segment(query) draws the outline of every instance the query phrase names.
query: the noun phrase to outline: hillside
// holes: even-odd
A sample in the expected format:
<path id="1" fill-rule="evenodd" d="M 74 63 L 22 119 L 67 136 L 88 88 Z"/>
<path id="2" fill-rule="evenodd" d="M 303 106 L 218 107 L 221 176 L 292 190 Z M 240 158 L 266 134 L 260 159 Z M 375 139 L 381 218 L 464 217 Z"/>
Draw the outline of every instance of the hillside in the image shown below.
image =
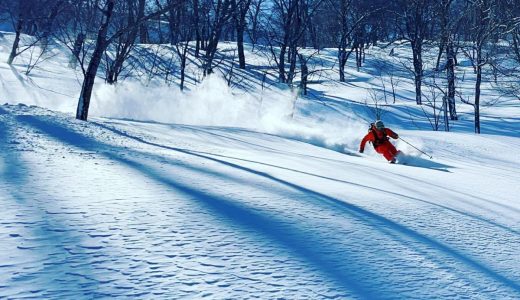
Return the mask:
<path id="1" fill-rule="evenodd" d="M 471 107 L 458 103 L 460 120 L 454 123 L 451 132 L 433 131 L 422 109 L 414 103 L 412 82 L 385 49 L 373 48 L 359 73 L 351 65 L 347 83 L 336 82 L 334 70 L 320 72 L 310 86 L 309 96 L 296 98 L 296 94 L 277 84 L 274 75 L 269 73 L 263 90 L 261 68 L 269 64 L 259 52 L 247 52 L 251 63 L 246 72 L 236 71 L 236 83 L 229 88 L 222 76 L 212 76 L 200 83 L 189 81 L 189 90 L 181 94 L 175 85 L 129 80 L 114 86 L 97 83 L 90 122 L 77 121 L 73 117 L 79 89 L 78 72 L 67 67 L 67 55 L 59 50 L 25 77 L 28 53 L 11 67 L 4 63 L 11 35 L 5 32 L 0 48 L 0 101 L 9 103 L 0 107 L 0 258 L 0 298 L 115 298 L 308 299 L 377 299 L 430 298 L 517 299 L 520 295 L 520 211 L 519 159 L 515 149 L 520 148 L 520 102 L 499 96 L 490 81 L 485 83 L 482 135 L 473 134 Z M 400 164 L 389 164 L 368 146 L 364 155 L 357 152 L 360 140 L 375 117 L 368 89 L 380 87 L 387 75 L 379 76 L 381 61 L 394 65 L 400 82 L 396 104 L 389 100 L 383 106 L 385 123 L 404 139 L 434 157 L 430 159 L 400 140 L 394 142 L 405 154 Z M 325 49 L 315 59 L 334 65 L 334 53 Z M 469 95 L 472 82 L 469 73 L 460 85 Z M 197 79 L 196 62 L 193 58 L 191 78 Z M 460 72 L 471 68 L 461 63 Z M 406 52 L 405 44 L 395 51 Z"/>

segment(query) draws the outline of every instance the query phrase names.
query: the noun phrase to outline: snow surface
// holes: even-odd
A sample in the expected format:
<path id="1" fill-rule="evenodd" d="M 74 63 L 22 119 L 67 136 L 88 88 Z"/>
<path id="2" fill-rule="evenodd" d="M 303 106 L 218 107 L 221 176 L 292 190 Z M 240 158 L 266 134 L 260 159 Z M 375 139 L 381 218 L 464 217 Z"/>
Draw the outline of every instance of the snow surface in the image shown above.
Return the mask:
<path id="1" fill-rule="evenodd" d="M 514 299 L 520 297 L 520 221 L 518 162 L 507 150 L 520 146 L 517 138 L 466 137 L 456 134 L 431 135 L 424 141 L 427 148 L 441 142 L 450 144 L 449 151 L 438 151 L 439 163 L 415 158 L 415 166 L 392 165 L 347 155 L 293 140 L 237 128 L 205 127 L 100 119 L 85 123 L 43 109 L 20 106 L 4 106 L 0 109 L 2 173 L 0 189 L 2 243 L 0 247 L 0 296 L 45 298 L 134 296 L 139 298 L 174 297 L 249 298 L 461 298 Z M 474 149 L 470 157 L 467 144 L 476 140 L 487 143 L 485 149 Z"/>
<path id="2" fill-rule="evenodd" d="M 399 104 L 386 106 L 385 122 L 409 142 L 435 157 L 432 161 L 398 139 L 396 145 L 406 153 L 397 166 L 389 164 L 367 146 L 366 154 L 357 154 L 359 142 L 372 115 L 364 102 L 363 86 L 377 86 L 381 81 L 369 70 L 383 52 L 369 53 L 366 71 L 348 73 L 352 80 L 344 85 L 331 80 L 310 86 L 315 97 L 299 98 L 295 109 L 291 108 L 295 94 L 274 85 L 265 90 L 259 90 L 258 75 L 243 83 L 249 87 L 232 90 L 220 77 L 212 77 L 185 93 L 176 93 L 176 87 L 127 83 L 112 87 L 97 83 L 90 122 L 76 121 L 72 116 L 79 87 L 75 73 L 66 68 L 67 58 L 61 51 L 25 77 L 23 56 L 11 68 L 4 63 L 11 35 L 6 33 L 0 43 L 0 101 L 9 103 L 0 108 L 0 298 L 115 298 L 164 299 L 178 298 L 245 299 L 401 299 L 405 298 L 520 299 L 520 189 L 519 168 L 520 128 L 518 99 L 483 108 L 483 135 L 472 135 L 470 108 L 459 105 L 461 118 L 450 132 L 432 132 L 420 109 L 407 97 L 414 87 L 402 77 Z M 485 84 L 484 102 L 495 99 L 489 85 Z M 335 55 L 324 50 L 321 59 L 332 59 Z M 250 69 L 265 64 L 259 56 Z"/>

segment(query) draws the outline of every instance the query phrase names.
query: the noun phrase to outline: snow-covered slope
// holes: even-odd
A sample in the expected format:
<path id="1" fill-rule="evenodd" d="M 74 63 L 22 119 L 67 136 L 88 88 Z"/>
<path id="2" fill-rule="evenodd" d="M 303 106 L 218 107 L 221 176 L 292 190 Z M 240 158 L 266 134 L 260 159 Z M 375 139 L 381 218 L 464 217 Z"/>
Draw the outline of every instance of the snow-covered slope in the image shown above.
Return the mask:
<path id="1" fill-rule="evenodd" d="M 290 91 L 286 84 L 278 84 L 276 68 L 268 50 L 258 45 L 254 48 L 246 44 L 247 70 L 234 69 L 231 87 L 226 86 L 237 44 L 221 42 L 217 56 L 220 61 L 214 75 L 204 78 L 200 66 L 200 60 L 192 55 L 188 57 L 186 91 L 180 92 L 178 86 L 178 71 L 166 77 L 152 72 L 153 66 L 146 65 L 156 60 L 173 61 L 175 66 L 177 58 L 169 45 L 136 45 L 135 54 L 147 68 L 123 74 L 126 79 L 115 85 L 104 84 L 104 64 L 100 68 L 93 93 L 89 116 L 108 117 L 181 124 L 248 127 L 277 134 L 286 131 L 287 126 L 278 127 L 280 115 L 295 114 L 297 118 L 304 116 L 313 123 L 312 128 L 318 120 L 320 129 L 327 131 L 347 129 L 357 133 L 361 130 L 366 130 L 367 123 L 375 119 L 375 97 L 387 125 L 405 129 L 432 130 L 434 115 L 440 113 L 441 94 L 436 88 L 436 110 L 432 110 L 433 98 L 432 91 L 426 84 L 423 88 L 424 106 L 415 105 L 413 76 L 406 67 L 411 56 L 410 46 L 405 43 L 396 43 L 386 47 L 373 46 L 368 49 L 363 67 L 357 72 L 355 61 L 351 59 L 346 66 L 346 82 L 338 82 L 337 49 L 324 49 L 317 53 L 312 49 L 299 49 L 304 54 L 313 58 L 309 63 L 310 72 L 308 96 L 297 98 L 296 90 Z M 0 103 L 35 105 L 74 114 L 82 84 L 83 76 L 80 67 L 73 69 L 69 67 L 70 54 L 67 48 L 60 44 L 55 45 L 36 62 L 40 49 L 36 46 L 17 57 L 11 66 L 6 63 L 14 37 L 13 32 L 0 32 Z M 500 84 L 495 83 L 490 69 L 485 67 L 482 85 L 481 106 L 482 133 L 501 135 L 520 136 L 519 121 L 515 116 L 520 110 L 520 101 L 500 92 Z M 471 103 L 474 94 L 475 76 L 468 58 L 460 54 L 456 71 L 456 85 L 458 93 Z M 473 107 L 456 98 L 459 121 L 449 123 L 453 132 L 473 132 Z M 438 50 L 433 47 L 424 53 L 426 78 L 432 78 L 432 71 Z M 435 73 L 437 86 L 441 87 L 445 85 L 443 72 Z M 33 37 L 22 35 L 22 44 L 33 44 Z M 149 50 L 149 58 L 138 54 Z M 295 79 L 294 86 L 299 85 L 299 73 Z M 501 78 L 505 83 L 516 78 Z M 439 128 L 444 129 L 441 117 Z M 291 108 L 296 98 L 296 109 Z M 349 139 L 342 135 L 341 140 Z"/>
<path id="2" fill-rule="evenodd" d="M 14 34 L 3 32 L 0 36 L 0 102 L 0 128 L 0 298 L 109 298 L 170 299 L 185 298 L 240 299 L 250 298 L 273 299 L 401 299 L 405 298 L 520 299 L 520 162 L 516 149 L 520 149 L 520 101 L 501 95 L 485 69 L 482 99 L 482 135 L 473 134 L 473 107 L 457 102 L 459 120 L 451 123 L 451 132 L 431 132 L 432 105 L 415 105 L 411 76 L 402 65 L 410 55 L 409 46 L 396 44 L 391 57 L 389 48 L 371 47 L 359 72 L 351 61 L 347 67 L 347 82 L 337 82 L 336 50 L 326 49 L 313 55 L 309 94 L 304 98 L 280 83 L 264 52 L 247 47 L 247 71 L 235 69 L 232 87 L 219 74 L 202 79 L 198 59 L 189 57 L 187 91 L 180 92 L 172 79 L 168 82 L 145 73 L 111 87 L 98 78 L 93 94 L 90 123 L 72 119 L 82 80 L 81 71 L 69 68 L 67 50 L 57 44 L 27 76 L 26 72 L 39 48 L 24 52 L 11 67 L 5 63 Z M 371 95 L 381 97 L 395 79 L 396 102 L 388 92 L 386 101 L 378 100 L 386 124 L 401 135 L 395 145 L 406 154 L 398 165 L 390 165 L 368 146 L 365 154 L 357 153 L 359 142 L 376 113 Z M 467 59 L 459 57 L 457 87 L 464 97 L 471 100 L 474 81 Z M 219 57 L 235 47 L 232 43 L 221 43 Z M 428 71 L 436 55 L 433 50 L 425 55 Z M 405 141 L 434 156 L 430 159 L 408 145 Z M 223 59 L 219 67 L 225 73 L 230 61 Z M 136 45 L 139 49 L 168 46 Z"/>
<path id="3" fill-rule="evenodd" d="M 88 298 L 130 296 L 138 298 L 195 298 L 238 299 L 259 297 L 263 299 L 286 298 L 292 299 L 357 298 L 377 299 L 431 298 L 516 299 L 520 296 L 520 209 L 518 177 L 519 160 L 513 149 L 520 147 L 520 140 L 515 137 L 400 131 L 400 135 L 421 140 L 425 150 L 435 150 L 435 161 L 412 156 L 406 165 L 390 165 L 379 158 L 341 153 L 292 139 L 238 128 L 177 125 L 98 118 L 88 123 L 76 121 L 69 116 L 34 107 L 20 106 L 0 106 L 0 127 L 0 298 Z"/>

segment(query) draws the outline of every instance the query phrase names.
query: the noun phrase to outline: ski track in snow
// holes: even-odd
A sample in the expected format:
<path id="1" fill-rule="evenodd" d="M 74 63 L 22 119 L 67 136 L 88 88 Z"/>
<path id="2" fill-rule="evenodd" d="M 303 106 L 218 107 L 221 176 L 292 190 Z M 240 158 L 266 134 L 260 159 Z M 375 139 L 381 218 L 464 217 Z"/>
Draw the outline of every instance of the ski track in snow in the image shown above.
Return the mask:
<path id="1" fill-rule="evenodd" d="M 372 299 L 433 298 L 516 299 L 520 296 L 520 212 L 518 202 L 509 203 L 484 195 L 442 184 L 442 179 L 456 176 L 459 171 L 470 177 L 475 170 L 446 159 L 438 169 L 388 165 L 345 155 L 296 141 L 245 130 L 132 122 L 106 119 L 85 123 L 40 108 L 1 106 L 0 111 L 0 224 L 0 298 L 97 298 L 101 297 L 242 299 L 246 298 L 333 299 L 360 298 Z M 514 166 L 503 164 L 501 173 L 489 173 L 490 182 L 503 182 L 507 199 L 513 199 L 518 189 Z M 409 176 L 409 168 L 416 170 L 415 176 Z"/>

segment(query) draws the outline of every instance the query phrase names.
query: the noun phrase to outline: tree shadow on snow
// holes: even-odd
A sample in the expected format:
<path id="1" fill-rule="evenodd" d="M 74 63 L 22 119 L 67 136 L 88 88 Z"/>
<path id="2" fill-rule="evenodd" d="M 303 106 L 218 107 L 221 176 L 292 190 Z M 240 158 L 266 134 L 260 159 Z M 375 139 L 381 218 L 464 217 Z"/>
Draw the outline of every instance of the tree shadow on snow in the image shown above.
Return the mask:
<path id="1" fill-rule="evenodd" d="M 31 290 L 34 297 L 40 297 L 63 289 L 98 291 L 101 280 L 94 274 L 92 266 L 88 263 L 90 258 L 85 249 L 78 247 L 82 241 L 81 237 L 72 230 L 63 217 L 67 212 L 55 214 L 53 205 L 59 202 L 57 196 L 44 191 L 38 191 L 32 183 L 36 178 L 27 176 L 32 173 L 30 167 L 21 159 L 20 154 L 25 149 L 18 149 L 17 137 L 11 133 L 17 130 L 0 119 L 0 154 L 6 163 L 0 170 L 0 179 L 5 185 L 5 189 L 0 189 L 6 200 L 11 199 L 15 203 L 8 203 L 7 208 L 13 211 L 11 217 L 2 219 L 2 225 L 14 232 L 6 239 L 16 239 L 17 249 L 12 253 L 4 253 L 9 255 L 22 253 L 34 256 L 29 265 L 22 268 L 14 264 L 3 266 L 4 271 L 9 271 L 10 275 L 4 278 L 4 289 L 12 288 L 21 292 Z M 66 281 L 62 280 L 64 275 L 69 276 L 82 272 L 81 278 Z M 7 111 L 0 107 L 0 115 L 9 115 Z M 18 235 L 16 230 L 20 228 L 24 234 Z M 77 264 L 83 264 L 81 271 L 77 269 Z M 97 250 L 97 255 L 102 257 L 101 250 Z M 10 260 L 8 255 L 3 259 Z M 38 268 L 35 273 L 33 267 Z"/>
<path id="2" fill-rule="evenodd" d="M 285 155 L 304 157 L 328 161 L 334 161 L 344 163 L 344 161 L 321 157 L 312 155 L 293 152 L 286 150 L 282 150 L 245 140 L 234 136 L 226 135 L 226 133 L 243 133 L 267 136 L 273 138 L 290 140 L 323 148 L 351 156 L 361 157 L 362 156 L 350 150 L 344 145 L 340 144 L 334 145 L 327 145 L 322 139 L 316 138 L 311 138 L 299 137 L 292 135 L 279 135 L 242 128 L 225 127 L 225 129 L 221 127 L 207 126 L 195 126 L 176 124 L 164 123 L 152 121 L 144 121 L 128 119 L 116 119 L 120 120 L 148 124 L 161 124 L 169 127 L 175 130 L 188 130 L 195 133 L 202 133 L 215 139 L 220 141 L 227 140 L 237 142 L 247 146 L 257 149 L 278 154 Z M 120 130 L 107 126 L 102 123 L 92 122 L 98 126 L 122 136 L 137 140 L 142 143 L 150 143 L 140 138 L 138 138 Z M 118 125 L 116 122 L 105 121 L 104 124 L 109 124 Z"/>
<path id="3" fill-rule="evenodd" d="M 237 200 L 201 190 L 179 182 L 168 176 L 164 176 L 161 172 L 140 162 L 134 158 L 140 154 L 135 152 L 132 159 L 122 157 L 116 152 L 132 153 L 130 149 L 121 148 L 104 144 L 91 138 L 62 127 L 47 120 L 32 116 L 21 116 L 20 120 L 57 140 L 69 145 L 98 153 L 134 169 L 146 176 L 172 189 L 187 195 L 207 210 L 233 224 L 243 228 L 250 232 L 256 232 L 266 237 L 280 245 L 298 257 L 345 289 L 359 295 L 371 298 L 377 298 L 375 292 L 366 287 L 357 284 L 356 276 L 340 269 L 341 265 L 330 260 L 330 257 L 323 256 L 324 249 L 320 249 L 318 241 L 314 241 L 310 236 L 305 236 L 296 228 L 274 216 L 263 214 L 241 204 Z M 181 149 L 175 150 L 192 156 L 188 151 Z M 348 261 L 347 253 L 341 260 Z M 226 174 L 219 174 L 222 178 Z"/>
<path id="4" fill-rule="evenodd" d="M 360 270 L 349 270 L 348 265 L 348 253 L 342 253 L 346 268 L 341 268 L 320 251 L 328 249 L 318 249 L 312 238 L 301 233 L 297 228 L 290 226 L 274 217 L 252 210 L 232 199 L 197 189 L 166 177 L 156 170 L 133 159 L 122 158 L 113 152 L 119 150 L 114 146 L 110 146 L 43 119 L 31 116 L 23 116 L 22 121 L 56 139 L 68 144 L 88 150 L 110 150 L 102 154 L 118 161 L 171 188 L 191 196 L 200 204 L 236 224 L 264 235 L 275 241 L 303 259 L 341 286 L 361 296 L 372 298 L 380 298 L 376 291 L 382 287 L 372 287 L 368 281 L 357 284 Z M 336 198 L 306 188 L 276 177 L 267 173 L 252 169 L 213 157 L 173 147 L 161 146 L 170 150 L 214 162 L 233 169 L 251 174 L 280 185 L 290 190 L 312 197 L 301 197 L 303 201 L 307 201 L 321 205 L 326 205 L 368 225 L 374 230 L 390 236 L 408 246 L 425 248 L 449 257 L 462 264 L 513 290 L 520 291 L 520 285 L 514 281 L 500 274 L 474 259 L 455 249 L 392 220 Z M 144 140 L 140 138 L 135 139 L 149 145 L 162 146 Z M 127 149 L 119 149 L 125 152 L 133 152 Z M 385 281 L 392 279 L 378 278 Z M 371 266 L 367 265 L 367 273 Z M 377 276 L 377 270 L 372 276 Z"/>
<path id="5" fill-rule="evenodd" d="M 408 196 L 398 193 L 356 183 L 302 171 L 261 162 L 218 154 L 200 151 L 196 151 L 172 147 L 151 142 L 139 137 L 134 136 L 112 127 L 99 123 L 93 123 L 106 130 L 112 131 L 114 133 L 144 144 L 169 150 L 182 152 L 186 154 L 195 155 L 200 155 L 205 159 L 217 157 L 253 163 L 294 172 L 315 177 L 342 183 L 365 189 L 369 189 L 384 193 L 425 203 L 457 213 L 463 216 L 475 219 L 514 234 L 520 234 L 519 232 L 503 225 L 470 213 L 461 211 L 422 199 Z M 420 158 L 419 162 L 424 161 L 426 165 L 437 167 L 451 167 L 446 165 Z M 424 183 L 413 177 L 391 172 L 384 170 L 379 171 L 387 173 L 395 176 L 399 176 L 422 183 Z M 350 162 L 325 159 L 354 166 L 357 165 Z M 283 154 L 283 152 L 270 147 L 263 147 L 269 151 L 274 150 L 279 154 Z M 431 185 L 438 188 L 446 189 L 452 192 L 457 192 L 455 191 L 429 183 Z M 244 142 L 249 145 L 254 146 L 260 146 L 254 143 Z M 252 131 L 241 129 L 236 129 L 242 132 L 252 132 Z M 380 180 L 388 180 L 388 177 L 383 176 Z M 477 198 L 482 201 L 489 202 L 484 198 Z M 187 126 L 191 130 L 198 130 L 198 129 Z M 506 206 L 507 209 L 515 209 L 512 207 Z M 458 192 L 462 194 L 466 196 L 471 196 L 464 193 Z M 295 153 L 289 152 L 290 157 Z M 323 159 L 319 157 L 309 156 L 314 158 Z M 209 132 L 209 130 L 201 130 L 204 132 Z M 491 202 L 494 205 L 499 203 Z M 378 175 L 374 172 L 373 176 Z"/>

